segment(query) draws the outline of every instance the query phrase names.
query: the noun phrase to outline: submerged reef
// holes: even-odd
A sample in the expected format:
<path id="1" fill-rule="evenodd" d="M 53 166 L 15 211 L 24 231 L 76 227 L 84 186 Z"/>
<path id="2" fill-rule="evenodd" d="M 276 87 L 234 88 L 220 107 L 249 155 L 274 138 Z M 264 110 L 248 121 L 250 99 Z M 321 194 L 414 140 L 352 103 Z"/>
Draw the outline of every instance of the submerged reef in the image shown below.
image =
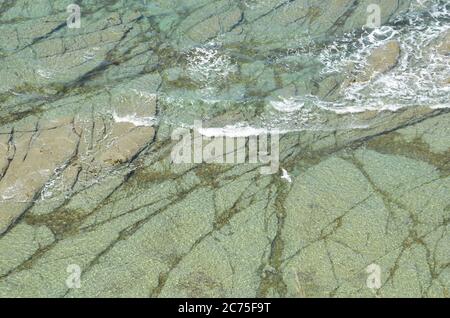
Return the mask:
<path id="1" fill-rule="evenodd" d="M 0 3 L 0 297 L 449 297 L 450 279 L 450 17 L 448 1 L 374 0 L 289 1 L 275 0 L 165 0 L 52 1 L 13 0 Z M 231 155 L 205 163 L 205 144 L 222 139 L 213 149 L 213 160 L 224 147 Z M 193 159 L 179 163 L 173 155 L 177 146 Z M 178 130 L 193 136 L 186 144 L 182 140 Z M 267 173 L 267 164 L 271 159 L 277 169 Z"/>

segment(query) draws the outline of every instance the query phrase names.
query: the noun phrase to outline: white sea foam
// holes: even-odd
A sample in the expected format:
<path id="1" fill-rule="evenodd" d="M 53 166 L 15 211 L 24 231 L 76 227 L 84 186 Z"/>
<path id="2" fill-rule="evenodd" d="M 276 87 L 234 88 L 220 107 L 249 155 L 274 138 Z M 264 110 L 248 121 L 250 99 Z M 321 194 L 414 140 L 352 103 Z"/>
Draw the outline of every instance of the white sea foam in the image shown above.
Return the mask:
<path id="1" fill-rule="evenodd" d="M 224 127 L 212 128 L 199 128 L 198 131 L 200 134 L 206 137 L 220 137 L 241 138 L 253 136 L 259 136 L 259 135 L 271 133 L 268 129 L 252 127 L 247 125 L 239 124 L 234 125 L 228 125 Z"/>
<path id="2" fill-rule="evenodd" d="M 446 103 L 444 104 L 434 105 L 430 107 L 433 109 L 443 109 L 450 108 L 450 103 Z"/>
<path id="3" fill-rule="evenodd" d="M 49 70 L 42 69 L 38 69 L 37 68 L 36 73 L 43 78 L 48 79 L 49 79 L 53 77 L 53 72 Z"/>
<path id="4" fill-rule="evenodd" d="M 211 43 L 191 50 L 185 54 L 187 63 L 185 70 L 197 89 L 183 91 L 177 90 L 175 95 L 165 97 L 169 111 L 161 116 L 170 123 L 183 124 L 201 116 L 213 114 L 212 109 L 218 113 L 232 109 L 238 105 L 245 112 L 248 107 L 250 113 L 260 105 L 263 111 L 256 111 L 253 119 L 247 119 L 247 125 L 226 122 L 227 126 L 219 128 L 203 128 L 201 133 L 207 136 L 247 136 L 265 133 L 278 128 L 283 131 L 320 130 L 343 128 L 366 128 L 370 123 L 357 120 L 362 117 L 351 115 L 367 111 L 396 112 L 407 107 L 447 108 L 450 97 L 450 56 L 438 52 L 439 39 L 450 29 L 449 3 L 441 0 L 411 1 L 411 9 L 378 29 L 357 31 L 346 34 L 324 46 L 324 42 L 304 37 L 297 47 L 289 48 L 284 53 L 275 53 L 262 62 L 268 67 L 274 64 L 281 69 L 282 85 L 292 82 L 296 91 L 309 93 L 280 97 L 273 101 L 273 96 L 267 97 L 251 82 L 245 82 L 241 89 L 231 90 L 230 74 L 237 71 L 233 59 L 240 54 L 227 54 L 227 50 L 218 44 Z M 368 80 L 361 75 L 366 71 L 368 58 L 374 50 L 393 40 L 397 41 L 401 48 L 401 54 L 397 65 L 384 74 L 377 74 Z M 343 75 L 348 79 L 348 84 L 339 88 L 327 99 L 311 95 L 313 82 L 319 83 L 328 77 L 336 79 Z M 329 121 L 330 113 L 338 114 L 342 122 Z M 247 0 L 244 5 L 250 6 L 257 5 L 259 1 Z M 321 94 L 324 87 L 319 86 Z M 265 59 L 263 55 L 257 57 Z M 180 117 L 184 122 L 180 123 Z"/>
<path id="5" fill-rule="evenodd" d="M 236 67 L 229 56 L 222 52 L 218 48 L 220 45 L 216 43 L 208 43 L 207 45 L 200 47 L 195 47 L 186 54 L 187 65 L 187 75 L 197 83 L 207 84 L 207 87 L 212 88 L 212 83 L 225 80 L 230 74 L 236 71 Z"/>
<path id="6" fill-rule="evenodd" d="M 413 10 L 404 16 L 391 26 L 387 26 L 363 33 L 358 39 L 354 33 L 347 35 L 331 44 L 321 52 L 319 59 L 324 65 L 322 72 L 325 75 L 335 73 L 342 73 L 352 76 L 349 72 L 362 72 L 366 65 L 367 58 L 375 48 L 379 47 L 392 40 L 396 40 L 401 45 L 401 56 L 397 65 L 390 71 L 365 82 L 357 82 L 342 90 L 342 98 L 340 102 L 347 104 L 347 108 L 352 106 L 364 110 L 368 105 L 377 105 L 379 110 L 393 108 L 392 104 L 396 104 L 395 108 L 399 108 L 418 104 L 430 106 L 440 104 L 449 99 L 450 93 L 450 86 L 448 82 L 450 75 L 450 57 L 438 53 L 435 48 L 439 38 L 449 31 L 450 26 L 446 21 L 450 16 L 446 5 L 439 1 L 429 1 L 421 3 L 414 4 L 413 8 L 421 7 L 422 11 Z M 428 10 L 423 10 L 423 5 L 428 5 Z"/>
<path id="7" fill-rule="evenodd" d="M 280 97 L 281 101 L 270 101 L 270 104 L 277 110 L 283 112 L 292 112 L 298 110 L 304 106 L 304 102 L 301 102 L 293 98 L 286 98 Z"/>
<path id="8" fill-rule="evenodd" d="M 138 117 L 135 113 L 133 114 L 128 114 L 123 116 L 119 116 L 115 111 L 113 114 L 113 118 L 116 123 L 130 123 L 136 126 L 153 126 L 156 122 L 156 118 L 151 116 L 147 117 Z"/>

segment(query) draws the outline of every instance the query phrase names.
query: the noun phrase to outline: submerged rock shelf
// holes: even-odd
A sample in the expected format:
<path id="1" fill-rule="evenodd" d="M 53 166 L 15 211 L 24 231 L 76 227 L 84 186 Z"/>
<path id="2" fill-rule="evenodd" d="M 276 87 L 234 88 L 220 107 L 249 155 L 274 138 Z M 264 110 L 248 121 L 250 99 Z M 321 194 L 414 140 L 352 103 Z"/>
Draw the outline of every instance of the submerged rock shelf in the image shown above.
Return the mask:
<path id="1" fill-rule="evenodd" d="M 13 0 L 0 3 L 0 297 L 449 297 L 450 199 L 450 15 L 447 1 L 396 1 L 368 0 L 353 1 L 209 0 L 80 1 L 80 28 L 69 28 L 70 1 Z M 207 137 L 241 138 L 245 162 L 176 163 L 173 158 L 176 130 L 192 131 L 201 120 L 203 144 Z M 265 163 L 251 160 L 252 138 L 268 134 L 279 139 L 278 170 L 271 174 L 262 173 Z M 379 7 L 379 27 L 367 25 Z"/>

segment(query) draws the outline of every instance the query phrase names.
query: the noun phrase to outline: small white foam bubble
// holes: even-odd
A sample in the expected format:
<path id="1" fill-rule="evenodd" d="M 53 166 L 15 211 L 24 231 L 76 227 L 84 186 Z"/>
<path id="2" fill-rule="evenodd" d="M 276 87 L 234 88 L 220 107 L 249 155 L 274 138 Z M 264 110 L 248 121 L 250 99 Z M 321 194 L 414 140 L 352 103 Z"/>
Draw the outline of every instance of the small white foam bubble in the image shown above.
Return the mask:
<path id="1" fill-rule="evenodd" d="M 53 72 L 52 72 L 48 70 L 42 69 L 38 69 L 37 68 L 36 73 L 43 78 L 48 79 L 52 78 L 53 76 Z"/>

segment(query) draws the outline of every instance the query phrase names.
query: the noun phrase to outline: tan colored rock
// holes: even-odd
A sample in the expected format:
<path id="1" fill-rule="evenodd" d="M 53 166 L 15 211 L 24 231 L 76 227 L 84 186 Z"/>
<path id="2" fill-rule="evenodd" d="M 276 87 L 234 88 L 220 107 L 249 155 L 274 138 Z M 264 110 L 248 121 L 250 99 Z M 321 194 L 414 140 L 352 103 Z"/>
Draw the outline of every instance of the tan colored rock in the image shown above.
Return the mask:
<path id="1" fill-rule="evenodd" d="M 154 128 L 145 126 L 137 127 L 130 123 L 115 123 L 111 132 L 111 141 L 106 146 L 104 150 L 96 157 L 96 161 L 109 166 L 112 166 L 123 163 L 128 161 L 152 140 L 154 135 Z"/>
<path id="2" fill-rule="evenodd" d="M 0 135 L 0 181 L 9 165 L 11 149 L 9 142 L 10 136 L 9 134 L 2 134 L 4 135 Z"/>
<path id="3" fill-rule="evenodd" d="M 396 41 L 390 41 L 384 45 L 375 49 L 368 58 L 367 63 L 368 65 L 361 79 L 364 81 L 368 80 L 377 74 L 385 73 L 394 68 L 397 63 L 401 53 L 400 44 Z"/>
<path id="4" fill-rule="evenodd" d="M 15 133 L 13 137 L 12 142 L 15 148 L 15 154 L 4 176 L 0 182 L 0 233 L 3 233 L 26 209 L 30 202 L 34 200 L 45 184 L 54 173 L 56 168 L 60 167 L 74 155 L 76 151 L 78 142 L 78 138 L 71 124 L 52 129 L 40 130 L 33 132 Z M 4 143 L 1 148 L 5 148 Z"/>
<path id="5" fill-rule="evenodd" d="M 450 53 L 450 30 L 448 30 L 443 37 L 441 42 L 437 48 L 437 51 L 439 54 L 446 55 Z"/>
<path id="6" fill-rule="evenodd" d="M 359 82 L 367 82 L 376 75 L 384 73 L 394 68 L 397 63 L 401 53 L 400 44 L 396 41 L 391 41 L 373 50 L 367 60 L 367 65 L 363 71 L 356 76 L 350 79 L 344 79 L 341 85 L 340 84 L 342 90 L 352 85 L 352 83 Z M 334 77 L 331 77 L 324 80 L 324 84 L 322 90 L 325 88 L 325 92 L 328 93 L 330 88 L 337 84 L 338 80 Z M 352 63 L 348 67 L 349 71 L 355 67 Z M 321 96 L 324 96 L 324 92 L 321 92 Z M 332 98 L 334 96 L 328 96 L 328 98 Z"/>
<path id="7" fill-rule="evenodd" d="M 80 139 L 79 153 L 83 169 L 95 174 L 100 173 L 103 169 L 124 163 L 130 160 L 153 139 L 155 131 L 151 124 L 156 112 L 156 105 L 157 99 L 155 95 L 137 91 L 126 91 L 114 97 L 111 102 L 112 114 L 113 118 L 103 117 L 98 117 L 93 121 L 89 118 L 77 118 L 75 121 L 75 130 L 81 136 Z"/>
<path id="8" fill-rule="evenodd" d="M 112 100 L 112 107 L 114 110 L 114 121 L 109 128 L 106 139 L 101 142 L 99 151 L 95 156 L 95 161 L 102 165 L 111 166 L 124 163 L 130 160 L 153 139 L 154 133 L 154 128 L 148 125 L 156 113 L 156 108 L 157 100 L 156 95 L 136 90 L 129 92 L 124 92 Z"/>

